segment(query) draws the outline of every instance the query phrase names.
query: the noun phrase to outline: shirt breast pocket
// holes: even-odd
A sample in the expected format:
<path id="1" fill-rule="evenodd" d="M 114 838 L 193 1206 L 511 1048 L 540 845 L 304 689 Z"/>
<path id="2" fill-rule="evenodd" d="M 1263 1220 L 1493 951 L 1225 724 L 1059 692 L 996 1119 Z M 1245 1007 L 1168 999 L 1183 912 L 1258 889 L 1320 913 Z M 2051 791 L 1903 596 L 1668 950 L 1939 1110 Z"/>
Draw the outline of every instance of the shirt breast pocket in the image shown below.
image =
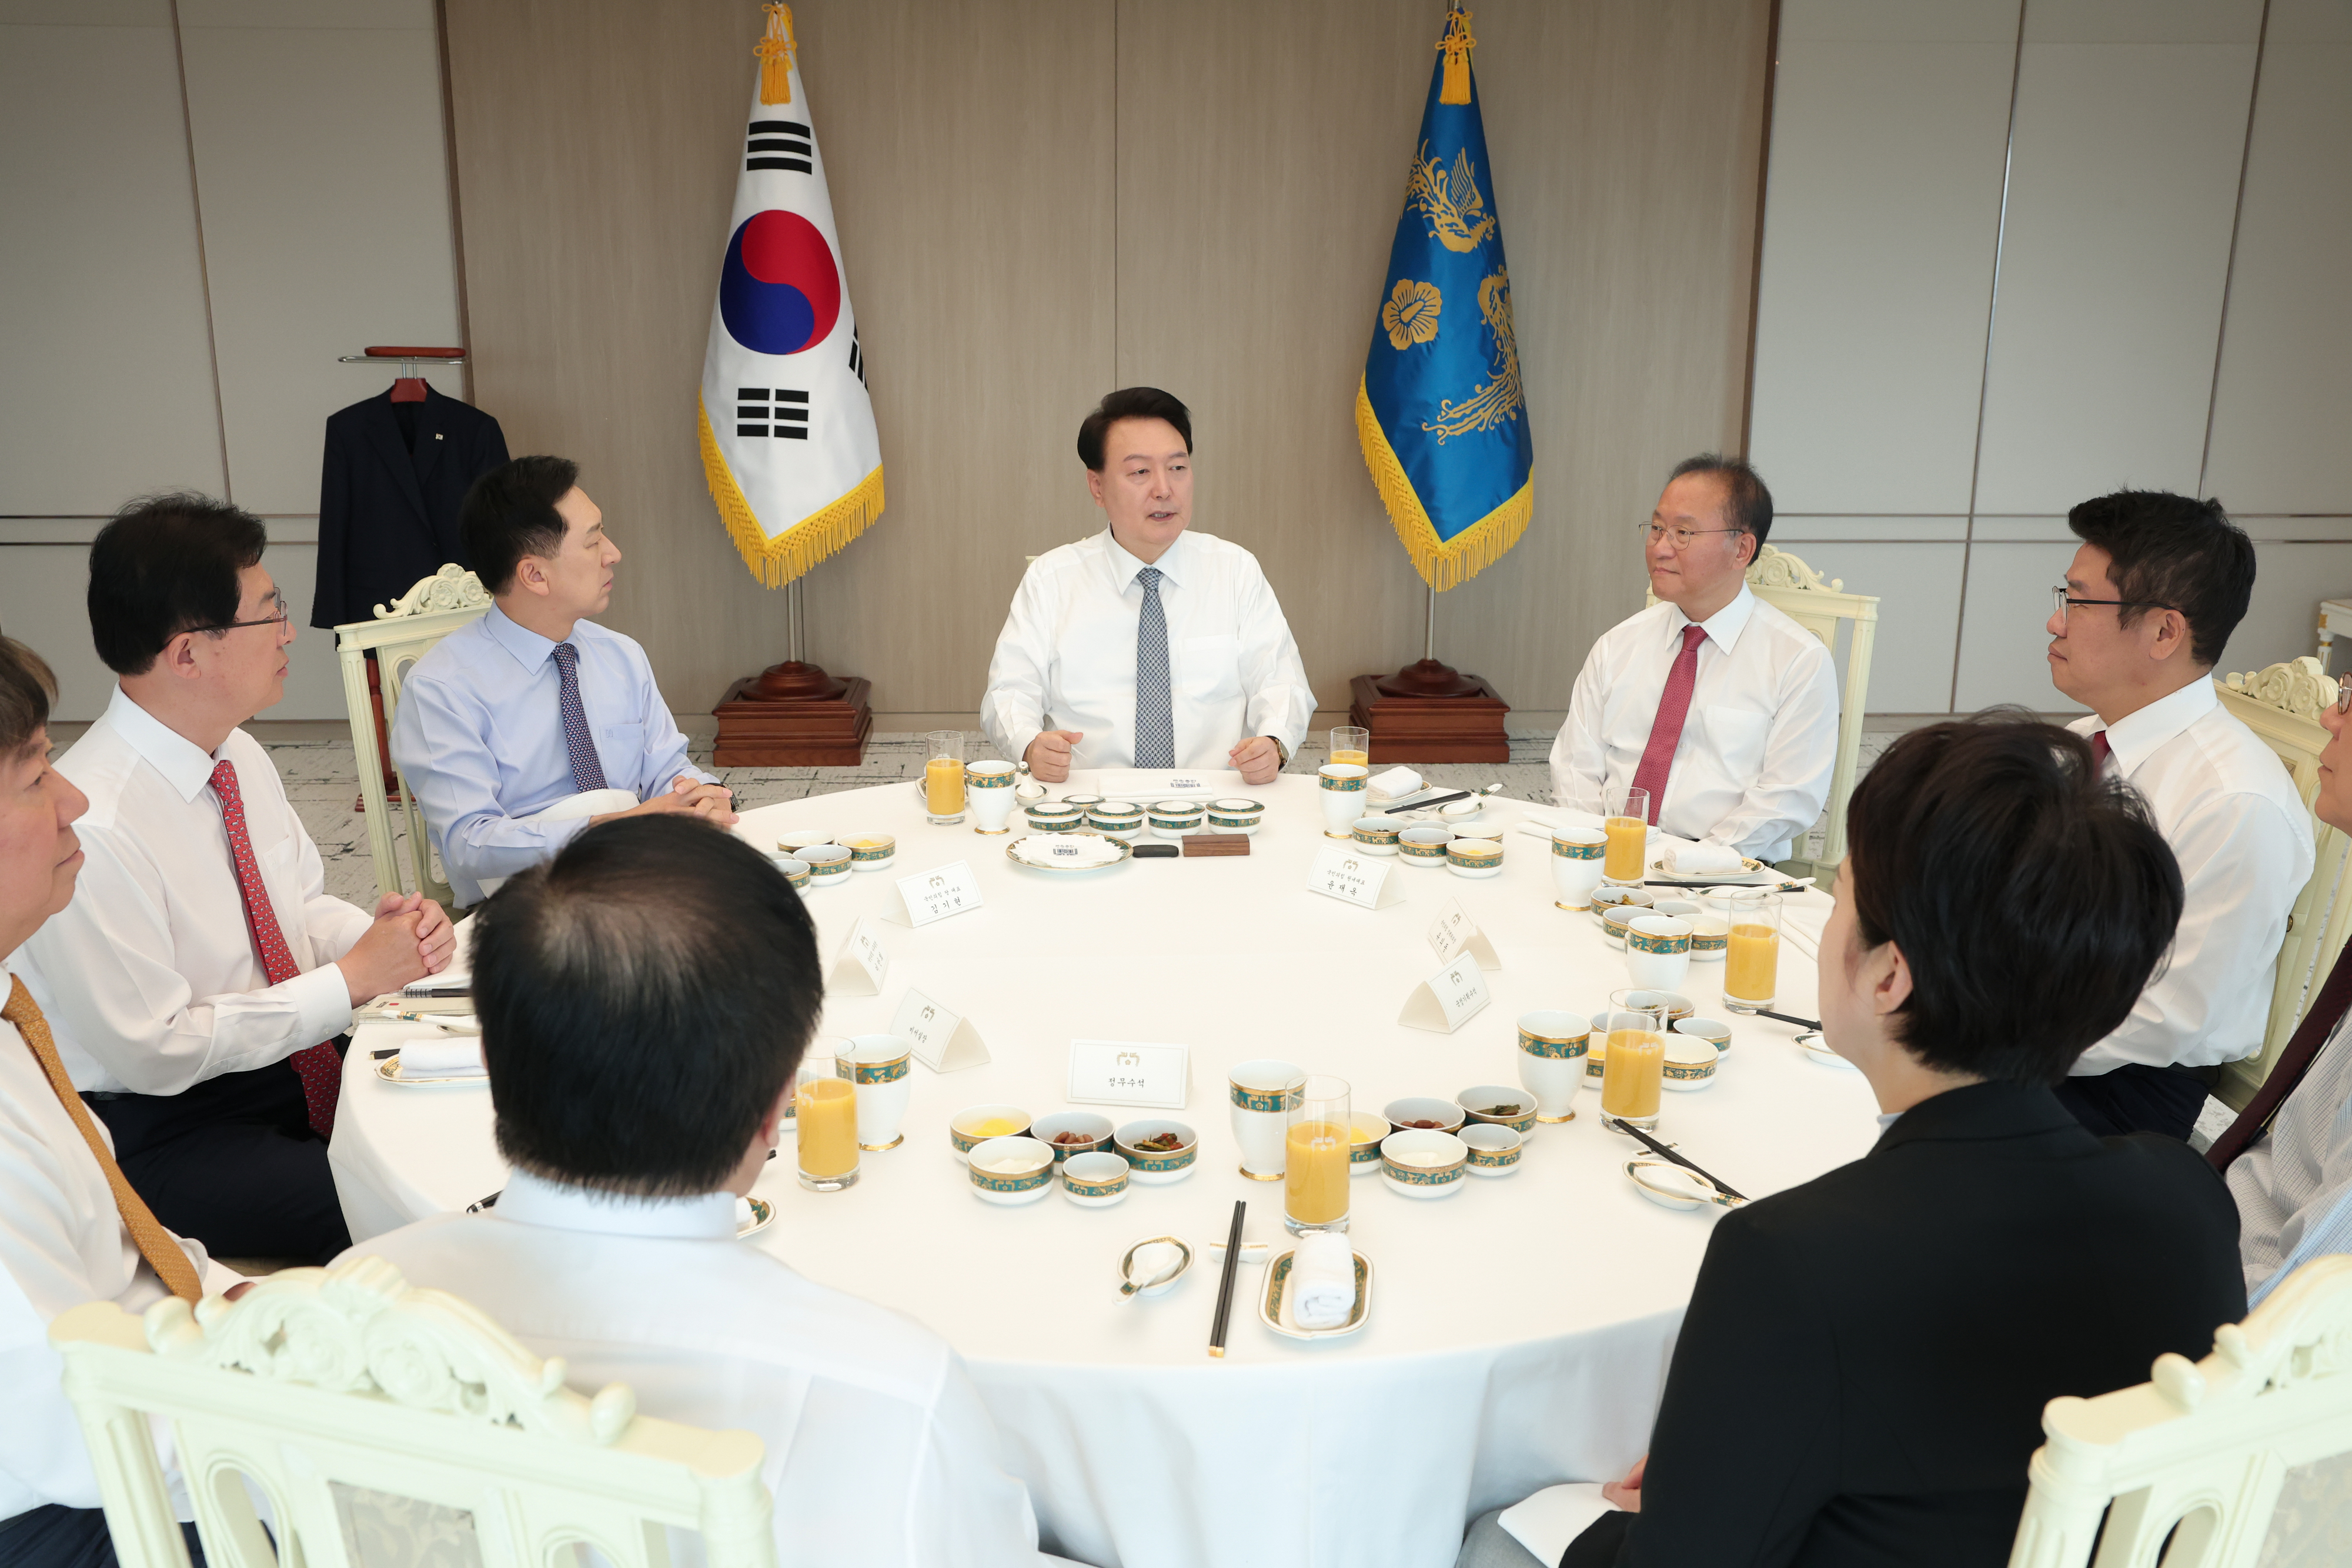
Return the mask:
<path id="1" fill-rule="evenodd" d="M 1179 674 L 1182 694 L 1193 701 L 1209 702 L 1234 699 L 1242 694 L 1238 665 L 1239 643 L 1236 634 L 1189 637 L 1181 644 Z"/>
<path id="2" fill-rule="evenodd" d="M 606 781 L 609 786 L 625 789 L 634 788 L 636 779 L 636 763 L 643 747 L 643 725 L 639 723 L 604 725 L 598 729 L 596 738 L 598 753 L 607 776 Z"/>
<path id="3" fill-rule="evenodd" d="M 1760 771 L 1769 737 L 1770 715 L 1721 706 L 1710 706 L 1704 710 L 1705 734 L 1728 782 L 1742 790 L 1753 782 Z"/>

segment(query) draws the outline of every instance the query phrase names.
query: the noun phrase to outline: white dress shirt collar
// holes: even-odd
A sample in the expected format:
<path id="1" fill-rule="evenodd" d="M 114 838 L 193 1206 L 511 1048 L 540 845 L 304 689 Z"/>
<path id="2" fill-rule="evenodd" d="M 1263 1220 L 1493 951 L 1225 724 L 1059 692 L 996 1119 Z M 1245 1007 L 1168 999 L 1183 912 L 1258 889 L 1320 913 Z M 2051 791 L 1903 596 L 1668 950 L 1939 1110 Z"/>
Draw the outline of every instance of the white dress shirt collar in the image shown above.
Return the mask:
<path id="1" fill-rule="evenodd" d="M 117 684 L 105 719 L 145 762 L 152 766 L 186 803 L 209 785 L 218 757 L 205 752 L 142 707 Z"/>
<path id="2" fill-rule="evenodd" d="M 2210 678 L 2199 678 L 2176 691 L 2141 707 L 2105 729 L 2118 775 L 2127 779 L 2157 750 L 2167 744 L 2220 705 Z"/>
<path id="3" fill-rule="evenodd" d="M 571 1231 L 656 1239 L 734 1239 L 737 1233 L 734 1195 L 723 1191 L 683 1197 L 652 1197 L 607 1192 L 541 1178 L 520 1168 L 513 1170 L 495 1208 L 498 1216 L 516 1222 Z"/>
<path id="4" fill-rule="evenodd" d="M 1752 617 L 1758 601 L 1744 581 L 1734 599 L 1700 624 L 1705 630 L 1708 639 L 1726 653 L 1731 653 Z M 1695 623 L 1675 605 L 1672 605 L 1668 623 L 1672 637 L 1679 642 L 1685 626 Z"/>
<path id="5" fill-rule="evenodd" d="M 483 620 L 484 632 L 501 648 L 513 657 L 525 673 L 534 674 L 545 665 L 557 643 L 507 616 L 495 602 Z"/>
<path id="6" fill-rule="evenodd" d="M 1123 594 L 1139 571 L 1148 565 L 1157 568 L 1167 580 L 1181 586 L 1183 579 L 1183 567 L 1189 533 L 1180 533 L 1157 561 L 1146 563 L 1118 544 L 1113 530 L 1107 527 L 1102 537 L 1116 591 Z"/>

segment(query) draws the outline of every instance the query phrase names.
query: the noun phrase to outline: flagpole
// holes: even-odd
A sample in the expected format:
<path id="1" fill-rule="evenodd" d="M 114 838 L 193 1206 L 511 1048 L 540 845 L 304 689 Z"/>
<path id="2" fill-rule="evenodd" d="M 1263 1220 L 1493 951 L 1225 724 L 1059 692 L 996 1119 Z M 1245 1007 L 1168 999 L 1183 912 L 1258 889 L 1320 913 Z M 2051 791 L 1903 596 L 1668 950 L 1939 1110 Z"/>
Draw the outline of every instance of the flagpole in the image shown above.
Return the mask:
<path id="1" fill-rule="evenodd" d="M 1436 601 L 1436 591 L 1433 586 L 1427 589 L 1427 600 L 1423 660 L 1427 662 L 1434 660 L 1434 612 Z"/>

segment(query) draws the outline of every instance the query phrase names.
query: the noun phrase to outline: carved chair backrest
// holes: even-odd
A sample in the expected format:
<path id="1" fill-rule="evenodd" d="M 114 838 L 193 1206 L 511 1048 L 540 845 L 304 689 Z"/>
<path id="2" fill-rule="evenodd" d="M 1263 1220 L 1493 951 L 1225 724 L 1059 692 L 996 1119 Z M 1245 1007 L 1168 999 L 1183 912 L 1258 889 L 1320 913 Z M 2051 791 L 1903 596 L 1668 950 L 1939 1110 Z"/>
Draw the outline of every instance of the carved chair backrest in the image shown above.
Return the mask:
<path id="1" fill-rule="evenodd" d="M 402 880 L 392 821 L 383 786 L 383 766 L 376 746 L 365 668 L 365 654 L 375 653 L 387 727 L 395 718 L 402 688 L 413 665 L 444 636 L 488 612 L 492 598 L 473 572 L 450 562 L 415 584 L 393 605 L 375 605 L 375 619 L 336 627 L 347 704 L 379 892 L 392 894 L 410 890 Z M 433 875 L 431 845 L 412 790 L 404 778 L 401 789 L 414 886 L 446 905 L 452 897 L 446 881 Z"/>
<path id="2" fill-rule="evenodd" d="M 2352 928 L 2352 901 L 2339 896 L 2352 838 L 2314 817 L 2310 821 L 2315 851 L 2314 873 L 2296 897 L 2278 959 L 2262 1050 L 2257 1056 L 2225 1066 L 2217 1095 L 2242 1110 L 2290 1040 L 2308 1001 L 2324 984 Z M 2308 808 L 2319 786 L 2318 757 L 2328 737 L 2317 716 L 2336 700 L 2337 685 L 2315 658 L 2305 656 L 2251 673 L 2231 674 L 2214 682 L 2223 706 L 2245 723 L 2278 755 Z"/>
<path id="3" fill-rule="evenodd" d="M 1843 860 L 1845 845 L 1846 807 L 1856 779 L 1879 601 L 1876 596 L 1844 592 L 1842 579 L 1825 580 L 1799 557 L 1767 544 L 1761 547 L 1744 576 L 1755 596 L 1782 612 L 1822 641 L 1834 659 L 1841 623 L 1852 628 L 1841 683 L 1841 710 L 1823 848 L 1817 862 L 1825 873 Z M 1659 602 L 1652 593 L 1645 602 Z"/>
<path id="4" fill-rule="evenodd" d="M 2099 1563 L 2198 1568 L 2253 1568 L 2263 1551 L 2288 1469 L 2352 1451 L 2352 1256 L 2332 1255 L 2301 1266 L 2241 1323 L 2219 1327 L 2213 1352 L 2197 1363 L 2169 1353 L 2153 1364 L 2152 1382 L 2087 1399 L 2067 1396 L 2049 1402 L 2042 1419 L 2046 1440 L 2031 1461 L 2029 1495 L 2012 1546 L 2010 1568 L 2084 1568 L 2096 1542 Z"/>
<path id="5" fill-rule="evenodd" d="M 777 1557 L 770 1496 L 760 1477 L 763 1445 L 748 1432 L 710 1431 L 636 1415 L 629 1388 L 613 1384 L 591 1398 L 563 1386 L 564 1363 L 535 1357 L 479 1311 L 446 1292 L 409 1288 L 396 1268 L 381 1259 L 347 1257 L 328 1269 L 289 1270 L 264 1280 L 238 1301 L 165 1300 L 137 1319 L 109 1301 L 88 1302 L 58 1316 L 49 1333 L 65 1359 L 64 1385 L 84 1429 L 121 1568 L 190 1568 L 150 1426 L 151 1415 L 167 1422 L 211 1568 L 360 1568 L 346 1545 L 355 1496 L 363 1509 L 397 1505 L 438 1540 L 470 1533 L 483 1568 L 543 1568 L 579 1562 L 584 1545 L 618 1568 L 668 1568 L 668 1529 L 698 1531 L 712 1568 L 772 1568 Z M 268 1500 L 274 1550 L 253 1507 L 252 1492 Z"/>

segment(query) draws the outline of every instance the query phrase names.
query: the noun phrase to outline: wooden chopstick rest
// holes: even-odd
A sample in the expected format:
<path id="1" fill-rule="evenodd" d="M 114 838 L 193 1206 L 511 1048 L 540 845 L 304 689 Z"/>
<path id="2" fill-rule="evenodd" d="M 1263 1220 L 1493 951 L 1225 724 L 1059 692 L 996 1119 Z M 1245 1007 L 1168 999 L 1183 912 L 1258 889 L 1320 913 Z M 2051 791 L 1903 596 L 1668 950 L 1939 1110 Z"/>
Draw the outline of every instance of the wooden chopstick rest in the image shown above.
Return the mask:
<path id="1" fill-rule="evenodd" d="M 1183 857 L 1249 855 L 1251 838 L 1244 834 L 1210 834 L 1193 833 L 1180 840 Z"/>

